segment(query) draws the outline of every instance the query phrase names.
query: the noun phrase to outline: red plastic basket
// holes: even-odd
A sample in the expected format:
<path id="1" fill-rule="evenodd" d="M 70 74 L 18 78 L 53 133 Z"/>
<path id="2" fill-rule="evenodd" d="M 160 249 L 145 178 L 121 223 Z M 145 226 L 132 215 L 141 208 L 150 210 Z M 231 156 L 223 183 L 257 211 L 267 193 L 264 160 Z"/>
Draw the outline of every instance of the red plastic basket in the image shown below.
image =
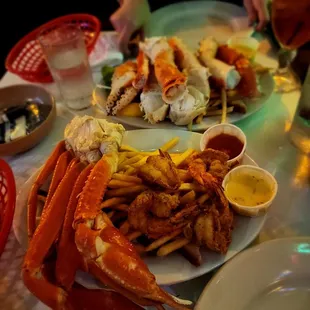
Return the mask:
<path id="1" fill-rule="evenodd" d="M 4 160 L 0 159 L 0 256 L 4 249 L 12 224 L 15 208 L 16 194 L 16 190 L 14 176 L 10 167 Z"/>
<path id="2" fill-rule="evenodd" d="M 48 32 L 63 24 L 78 24 L 84 33 L 85 37 L 85 41 L 88 53 L 89 54 L 92 50 L 100 33 L 101 27 L 100 20 L 95 16 L 87 14 L 70 14 L 54 19 L 47 23 L 35 29 L 20 40 L 12 49 L 6 59 L 5 64 L 7 70 L 18 75 L 24 79 L 31 82 L 48 83 L 53 81 L 52 77 L 43 55 L 41 48 L 37 39 L 38 34 L 42 32 L 43 30 Z"/>

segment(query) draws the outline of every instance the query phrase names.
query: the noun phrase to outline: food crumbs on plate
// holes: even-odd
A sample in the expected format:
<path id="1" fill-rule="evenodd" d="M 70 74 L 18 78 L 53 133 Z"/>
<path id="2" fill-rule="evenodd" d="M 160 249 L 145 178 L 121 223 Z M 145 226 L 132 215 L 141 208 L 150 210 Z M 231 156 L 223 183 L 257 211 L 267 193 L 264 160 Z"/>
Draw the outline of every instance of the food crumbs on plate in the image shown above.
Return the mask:
<path id="1" fill-rule="evenodd" d="M 247 174 L 243 173 L 239 173 L 232 176 L 231 180 L 227 184 L 225 188 L 225 192 L 228 197 L 232 200 L 241 205 L 246 206 L 256 206 L 264 203 L 270 200 L 272 196 L 272 188 L 265 179 L 257 175 Z"/>

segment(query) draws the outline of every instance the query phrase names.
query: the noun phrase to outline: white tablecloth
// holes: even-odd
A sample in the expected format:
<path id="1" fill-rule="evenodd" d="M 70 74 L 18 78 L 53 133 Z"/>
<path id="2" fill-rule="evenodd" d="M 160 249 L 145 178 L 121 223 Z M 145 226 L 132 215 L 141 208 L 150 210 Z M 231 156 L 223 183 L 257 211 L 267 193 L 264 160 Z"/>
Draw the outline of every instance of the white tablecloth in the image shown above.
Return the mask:
<path id="1" fill-rule="evenodd" d="M 296 91 L 288 94 L 279 94 L 273 93 L 264 107 L 259 112 L 237 124 L 245 131 L 248 139 L 248 154 L 262 167 L 274 174 L 279 184 L 279 192 L 270 210 L 265 224 L 256 242 L 287 236 L 310 235 L 310 210 L 309 206 L 310 196 L 309 184 L 310 170 L 310 158 L 301 154 L 288 140 L 287 135 L 296 107 L 300 93 Z M 16 240 L 12 232 L 0 261 L 0 309 L 45 309 L 43 305 L 27 291 L 20 278 L 20 268 L 23 256 L 23 252 Z M 35 148 L 19 156 L 5 158 L 13 168 L 18 192 L 19 188 L 28 178 L 45 160 L 57 142 L 62 138 L 64 127 L 75 113 L 57 104 L 57 118 L 52 132 Z M 196 301 L 211 275 L 207 274 L 196 279 L 170 287 L 174 292 L 182 297 Z M 1 87 L 26 82 L 12 74 L 6 73 L 0 83 Z M 95 111 L 91 109 L 79 113 L 87 113 L 97 115 Z M 53 85 L 45 85 L 52 92 L 57 91 Z M 99 78 L 97 73 L 95 79 Z"/>

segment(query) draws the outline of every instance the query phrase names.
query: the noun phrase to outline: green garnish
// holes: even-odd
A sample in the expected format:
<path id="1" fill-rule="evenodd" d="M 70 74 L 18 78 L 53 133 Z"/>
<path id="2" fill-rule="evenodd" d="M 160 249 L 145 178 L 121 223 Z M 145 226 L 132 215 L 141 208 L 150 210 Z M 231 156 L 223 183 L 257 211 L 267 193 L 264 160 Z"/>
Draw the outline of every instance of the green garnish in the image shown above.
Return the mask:
<path id="1" fill-rule="evenodd" d="M 111 87 L 112 78 L 115 68 L 110 66 L 103 66 L 101 70 L 102 78 L 104 85 Z"/>

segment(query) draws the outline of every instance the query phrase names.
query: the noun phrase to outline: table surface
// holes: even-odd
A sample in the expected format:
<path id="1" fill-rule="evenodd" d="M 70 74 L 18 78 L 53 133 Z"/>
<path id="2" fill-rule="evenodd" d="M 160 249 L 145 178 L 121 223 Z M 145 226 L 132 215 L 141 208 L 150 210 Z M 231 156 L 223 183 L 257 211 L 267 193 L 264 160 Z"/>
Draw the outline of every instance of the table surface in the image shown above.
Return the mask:
<path id="1" fill-rule="evenodd" d="M 272 239 L 285 237 L 310 235 L 310 210 L 309 206 L 310 196 L 310 158 L 298 151 L 289 141 L 288 134 L 300 94 L 299 90 L 285 94 L 273 93 L 268 101 L 261 110 L 249 118 L 239 122 L 238 126 L 245 131 L 248 142 L 247 152 L 261 167 L 266 169 L 276 177 L 279 185 L 278 194 L 268 213 L 266 221 L 260 233 L 255 242 L 261 242 Z M 0 309 L 47 309 L 24 286 L 20 277 L 20 268 L 24 253 L 11 231 L 5 250 L 0 259 Z M 13 169 L 16 181 L 17 191 L 28 178 L 45 160 L 55 145 L 63 136 L 64 129 L 69 120 L 76 114 L 88 114 L 102 117 L 98 111 L 92 109 L 88 109 L 81 112 L 73 112 L 64 107 L 61 103 L 57 103 L 57 118 L 52 132 L 35 148 L 19 156 L 5 158 Z M 211 273 L 181 284 L 174 285 L 169 288 L 181 297 L 196 301 L 205 285 L 212 275 Z M 0 87 L 27 82 L 12 74 L 6 73 L 0 83 Z M 56 89 L 54 85 L 44 85 L 55 94 Z M 98 73 L 94 73 L 94 78 L 98 81 Z M 130 131 L 134 128 L 125 127 Z"/>

